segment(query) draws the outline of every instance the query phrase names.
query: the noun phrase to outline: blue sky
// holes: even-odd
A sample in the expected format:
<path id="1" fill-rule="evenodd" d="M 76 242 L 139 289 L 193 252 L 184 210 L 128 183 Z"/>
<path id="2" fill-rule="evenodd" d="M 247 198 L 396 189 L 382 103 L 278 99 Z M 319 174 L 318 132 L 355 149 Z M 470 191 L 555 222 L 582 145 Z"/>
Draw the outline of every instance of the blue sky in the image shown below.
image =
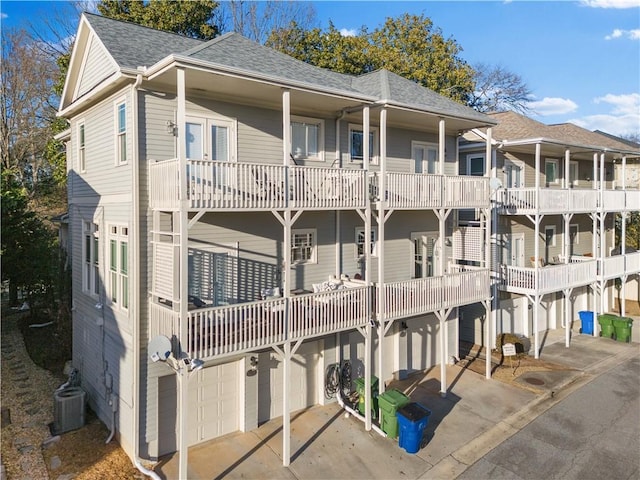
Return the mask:
<path id="1" fill-rule="evenodd" d="M 591 130 L 598 129 L 619 135 L 640 133 L 640 0 L 586 0 L 545 2 L 512 0 L 508 1 L 413 1 L 409 2 L 379 1 L 315 1 L 314 5 L 321 27 L 327 27 L 330 20 L 347 35 L 365 25 L 370 31 L 381 25 L 387 17 L 396 17 L 406 12 L 428 16 L 446 37 L 453 37 L 463 49 L 461 57 L 472 65 L 478 63 L 498 64 L 521 76 L 532 92 L 533 118 L 546 123 L 572 122 Z M 52 3 L 2 0 L 0 7 L 3 27 L 16 25 L 28 19 L 35 23 L 47 18 Z"/>

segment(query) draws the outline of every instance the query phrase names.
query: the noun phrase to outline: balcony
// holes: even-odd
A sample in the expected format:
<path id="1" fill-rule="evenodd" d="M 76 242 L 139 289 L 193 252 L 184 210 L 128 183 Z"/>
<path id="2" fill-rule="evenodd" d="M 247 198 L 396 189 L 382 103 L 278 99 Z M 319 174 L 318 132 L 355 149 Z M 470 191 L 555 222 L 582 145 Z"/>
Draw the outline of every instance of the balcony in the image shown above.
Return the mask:
<path id="1" fill-rule="evenodd" d="M 367 200 L 365 171 L 357 170 L 273 165 L 192 160 L 186 161 L 186 171 L 182 174 L 177 158 L 153 163 L 149 166 L 149 189 L 150 207 L 156 209 L 177 210 L 180 205 L 180 188 L 183 181 L 189 210 L 244 211 L 294 209 L 328 210 L 364 208 Z"/>
<path id="2" fill-rule="evenodd" d="M 387 172 L 385 193 L 384 197 L 385 207 L 391 209 L 449 208 L 489 208 L 489 178 L 472 176 L 455 176 L 393 172 Z M 374 201 L 382 200 L 380 193 L 381 174 L 377 173 L 371 178 L 371 189 Z"/>
<path id="3" fill-rule="evenodd" d="M 368 309 L 370 287 L 363 286 L 339 290 L 223 306 L 198 309 L 189 311 L 186 320 L 187 339 L 181 346 L 190 357 L 205 360 L 267 348 L 285 341 L 316 337 L 364 326 L 369 320 Z M 162 304 L 150 302 L 150 336 L 163 335 L 169 338 L 180 338 L 181 322 L 179 313 Z"/>
<path id="4" fill-rule="evenodd" d="M 502 289 L 509 292 L 534 295 L 541 295 L 590 284 L 596 280 L 598 269 L 598 261 L 594 259 L 586 261 L 557 265 L 549 265 L 537 269 L 537 277 L 535 268 L 529 267 L 518 267 L 502 265 L 500 275 L 500 284 Z"/>
<path id="5" fill-rule="evenodd" d="M 572 213 L 591 213 L 597 211 L 614 212 L 612 211 L 636 210 L 640 200 L 640 192 L 635 190 L 600 190 L 586 189 L 526 188 L 512 188 L 498 191 L 498 206 L 500 214 L 513 215 L 553 214 Z M 538 202 L 536 206 L 536 193 L 539 189 Z"/>
<path id="6" fill-rule="evenodd" d="M 614 278 L 621 278 L 624 274 L 628 275 L 640 273 L 640 251 L 623 255 L 616 255 L 599 259 L 600 264 L 598 272 L 599 279 L 608 280 Z"/>
<path id="7" fill-rule="evenodd" d="M 385 301 L 385 321 L 393 320 L 429 313 L 442 308 L 455 307 L 474 303 L 489 298 L 489 271 L 485 269 L 476 269 L 442 276 L 423 278 L 397 282 L 386 283 L 381 286 Z"/>

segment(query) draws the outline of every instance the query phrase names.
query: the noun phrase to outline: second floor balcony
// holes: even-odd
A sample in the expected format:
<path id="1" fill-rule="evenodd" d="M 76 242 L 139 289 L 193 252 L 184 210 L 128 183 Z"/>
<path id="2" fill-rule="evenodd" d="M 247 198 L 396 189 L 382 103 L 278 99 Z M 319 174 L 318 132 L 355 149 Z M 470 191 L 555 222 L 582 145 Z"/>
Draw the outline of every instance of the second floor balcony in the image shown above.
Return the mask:
<path id="1" fill-rule="evenodd" d="M 149 187 L 150 207 L 155 209 L 178 210 L 181 196 L 188 200 L 188 210 L 227 210 L 242 211 L 295 209 L 328 210 L 365 208 L 367 202 L 383 200 L 386 208 L 422 209 L 439 208 L 487 208 L 489 204 L 489 184 L 487 178 L 471 176 L 452 176 L 390 172 L 386 174 L 385 194 L 381 193 L 381 174 L 355 169 L 289 166 L 196 160 L 186 160 L 185 172 L 181 172 L 180 165 L 176 158 L 152 163 L 149 168 Z"/>

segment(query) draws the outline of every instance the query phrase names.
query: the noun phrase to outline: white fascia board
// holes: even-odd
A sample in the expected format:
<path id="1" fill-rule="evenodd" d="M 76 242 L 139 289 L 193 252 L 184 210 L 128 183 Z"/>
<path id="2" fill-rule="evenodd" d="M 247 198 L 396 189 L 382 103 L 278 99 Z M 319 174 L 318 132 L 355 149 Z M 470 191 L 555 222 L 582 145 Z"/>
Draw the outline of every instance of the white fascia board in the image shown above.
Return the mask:
<path id="1" fill-rule="evenodd" d="M 254 72 L 218 64 L 181 55 L 171 54 L 144 71 L 148 81 L 175 66 L 182 66 L 186 68 L 193 68 L 231 77 L 247 79 L 283 88 L 287 88 L 314 93 L 324 94 L 353 101 L 360 101 L 370 103 L 374 103 L 377 98 L 364 95 L 359 95 L 354 92 L 318 86 L 309 83 L 292 81 L 283 81 L 282 77 L 278 77 L 269 75 L 264 75 Z"/>
<path id="2" fill-rule="evenodd" d="M 479 119 L 461 115 L 456 115 L 449 112 L 443 112 L 439 110 L 422 108 L 413 105 L 409 105 L 389 100 L 380 100 L 375 102 L 377 106 L 394 108 L 398 110 L 402 110 L 422 114 L 426 113 L 446 119 L 451 119 L 462 120 L 472 122 L 476 122 L 477 126 L 476 128 L 489 127 L 495 126 L 498 122 L 491 120 L 489 116 L 483 124 Z"/>

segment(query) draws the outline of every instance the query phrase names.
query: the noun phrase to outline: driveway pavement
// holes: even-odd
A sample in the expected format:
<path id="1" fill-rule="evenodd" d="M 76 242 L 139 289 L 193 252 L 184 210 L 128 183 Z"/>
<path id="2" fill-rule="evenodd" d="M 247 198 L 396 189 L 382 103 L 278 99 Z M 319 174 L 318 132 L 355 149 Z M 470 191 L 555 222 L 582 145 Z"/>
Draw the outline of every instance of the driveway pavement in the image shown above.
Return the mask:
<path id="1" fill-rule="evenodd" d="M 626 344 L 607 339 L 574 334 L 569 350 L 564 345 L 564 331 L 552 331 L 546 336 L 541 356 L 544 360 L 564 365 L 565 369 L 523 374 L 521 379 L 534 378 L 538 392 L 496 380 L 486 380 L 482 375 L 458 366 L 447 366 L 448 392 L 445 399 L 440 396 L 439 367 L 388 386 L 400 390 L 432 411 L 425 433 L 426 444 L 415 454 L 409 454 L 399 447 L 397 440 L 384 437 L 374 431 L 366 432 L 361 421 L 344 413 L 336 403 L 293 413 L 291 419 L 291 462 L 289 467 L 282 467 L 282 419 L 275 419 L 250 432 L 231 434 L 189 449 L 189 479 L 248 478 L 298 479 L 455 478 L 483 456 L 563 398 L 562 392 L 578 388 L 592 380 L 595 376 L 640 353 L 637 343 Z M 178 454 L 163 459 L 156 469 L 161 478 L 177 479 Z"/>

